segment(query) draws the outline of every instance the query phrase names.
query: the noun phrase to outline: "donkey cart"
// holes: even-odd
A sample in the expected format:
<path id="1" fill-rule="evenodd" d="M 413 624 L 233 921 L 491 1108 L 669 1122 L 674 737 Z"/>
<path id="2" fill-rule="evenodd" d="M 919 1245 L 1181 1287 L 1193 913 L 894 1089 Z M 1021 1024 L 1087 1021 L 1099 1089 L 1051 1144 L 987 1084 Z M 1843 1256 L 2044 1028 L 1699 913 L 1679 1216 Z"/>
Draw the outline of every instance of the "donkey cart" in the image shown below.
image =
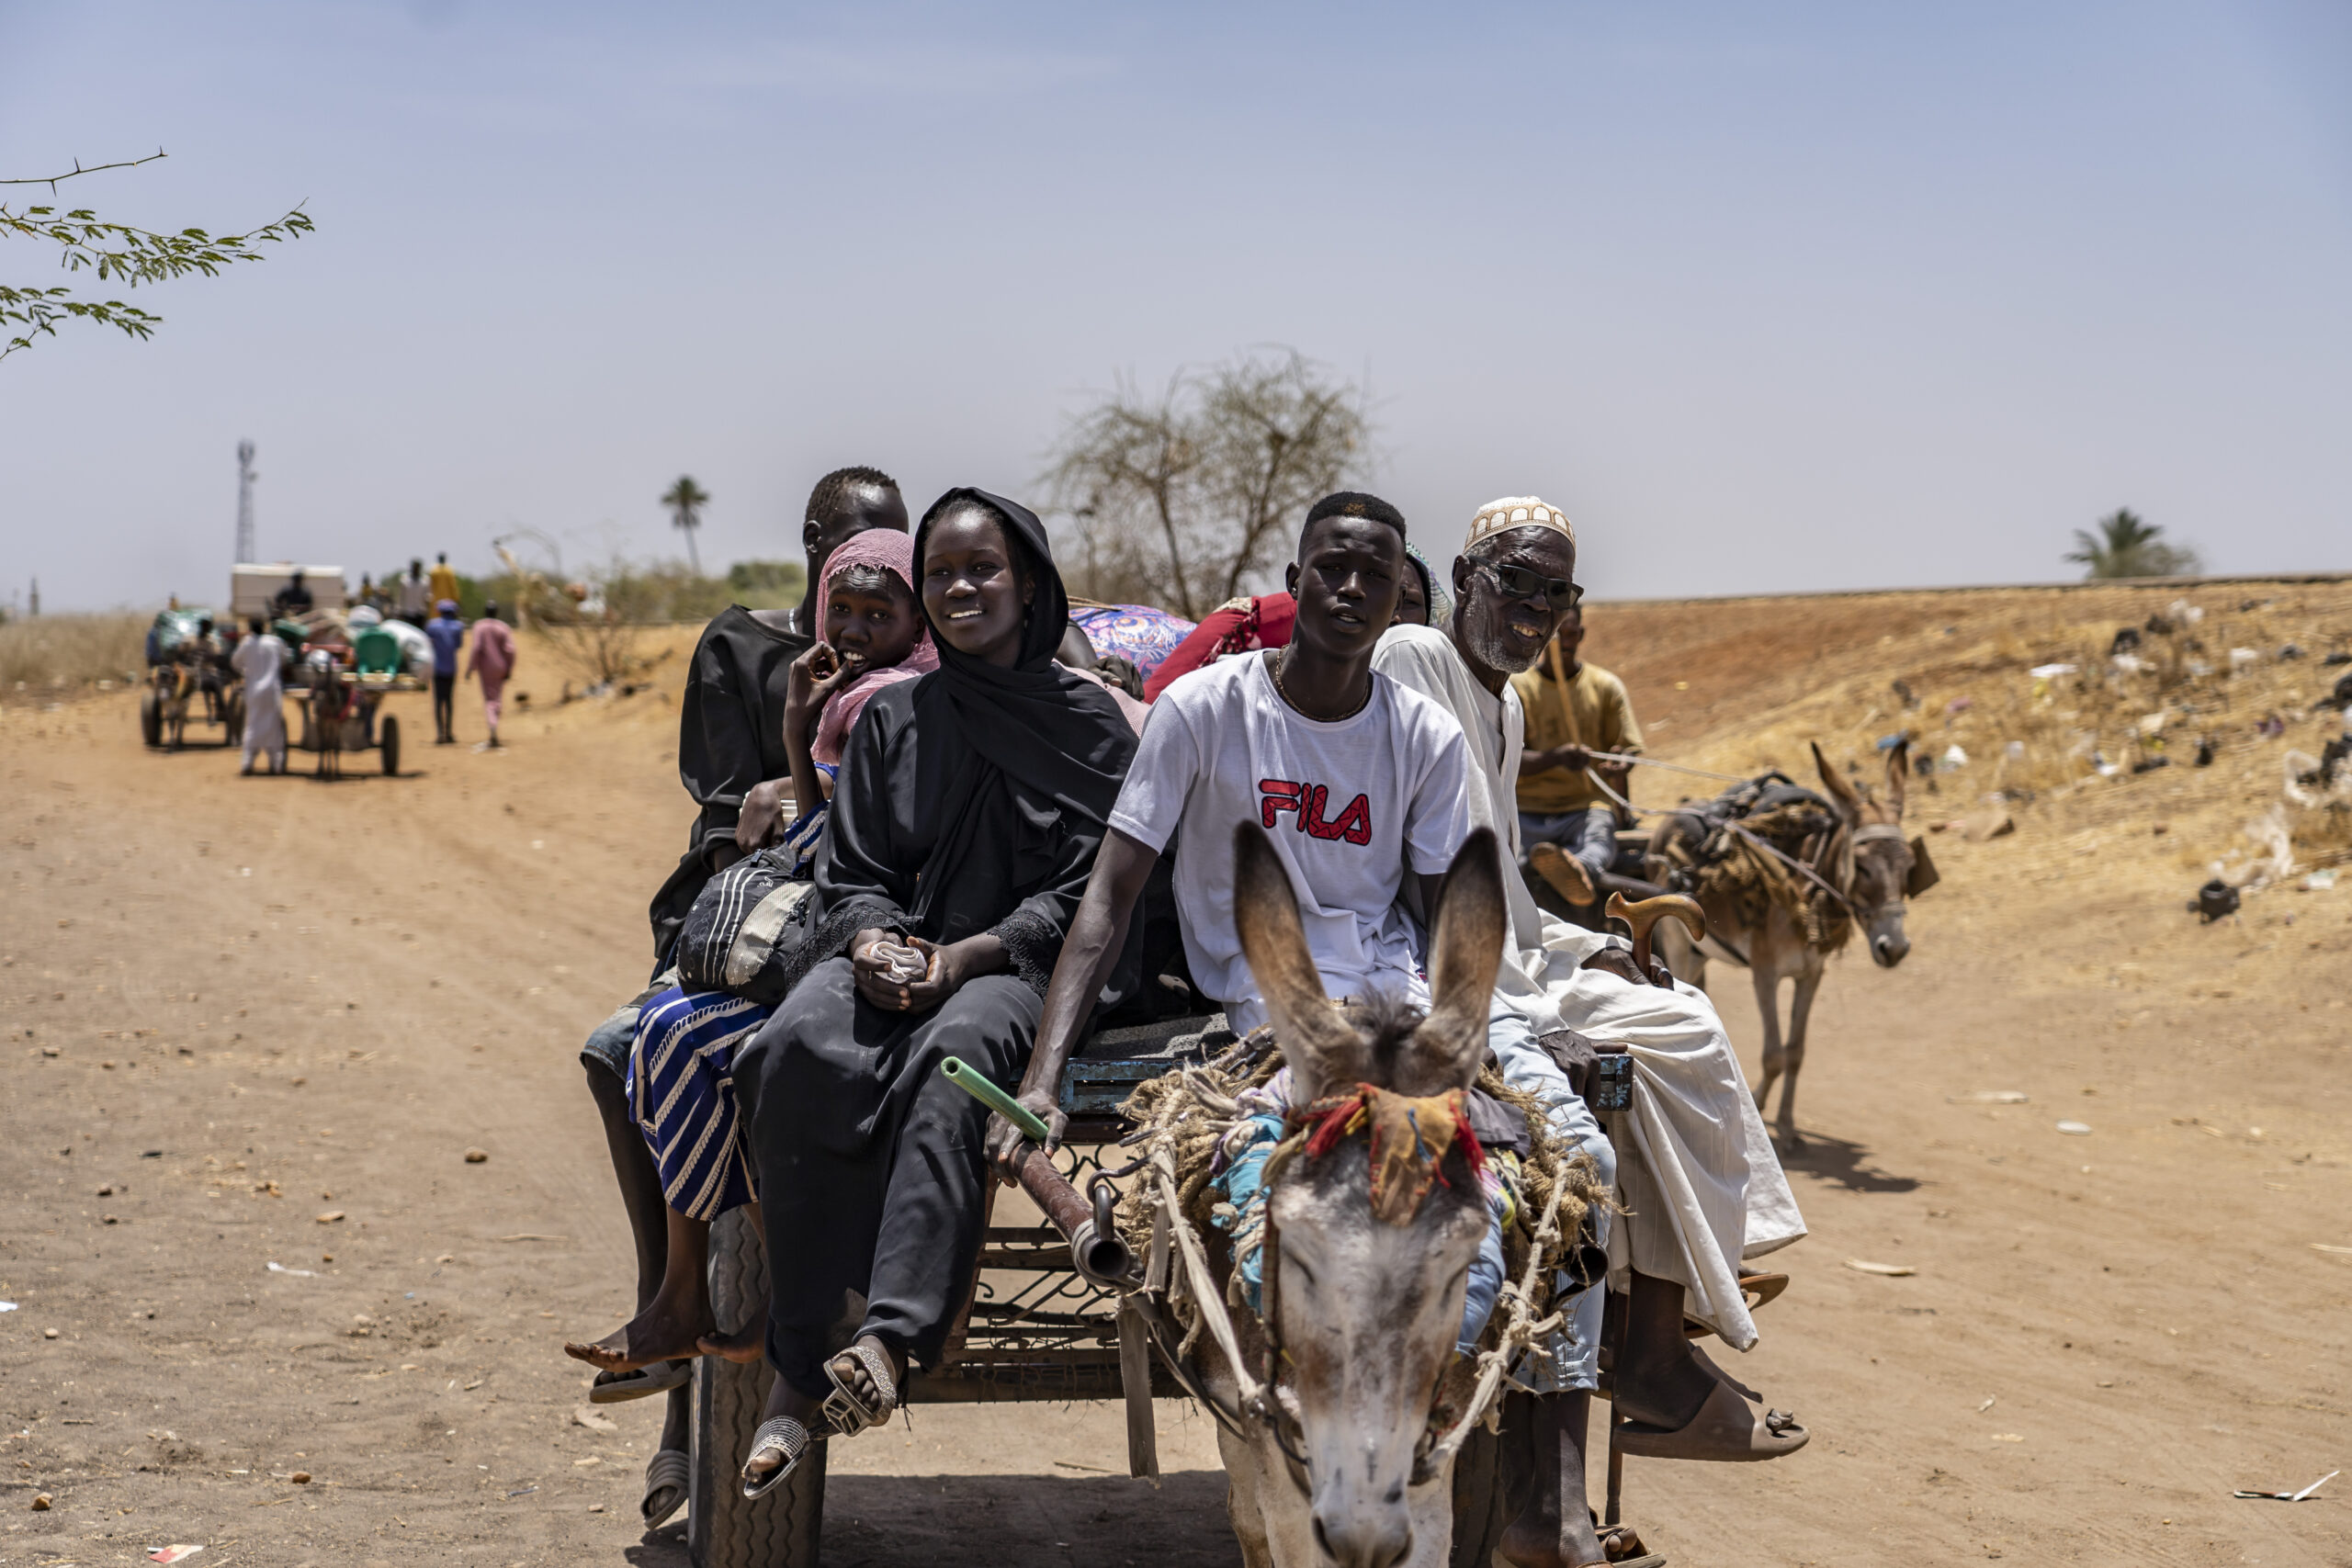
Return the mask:
<path id="1" fill-rule="evenodd" d="M 1003 1224 L 992 1206 L 977 1269 L 939 1370 L 910 1371 L 901 1397 L 905 1404 L 1124 1399 L 1131 1475 L 1159 1474 L 1152 1399 L 1193 1397 L 1221 1420 L 1228 1418 L 1207 1395 L 1153 1292 L 1111 1221 L 1111 1208 L 1138 1176 L 1103 1174 L 1124 1163 L 1119 1143 L 1132 1130 L 1119 1110 L 1137 1086 L 1185 1066 L 1201 1066 L 1238 1043 L 1221 1014 L 1099 1032 L 1070 1061 L 1058 1092 L 1069 1126 L 1057 1157 L 1034 1150 L 1022 1186 L 1041 1218 Z M 786 1481 L 755 1505 L 741 1498 L 736 1472 L 760 1422 L 772 1374 L 765 1367 L 705 1357 L 695 1360 L 688 1546 L 695 1568 L 813 1568 L 819 1561 L 828 1444 L 816 1445 Z M 1454 1568 L 1486 1568 L 1511 1512 L 1506 1506 L 1506 1458 L 1528 1424 L 1522 1400 L 1505 1402 L 1500 1436 L 1476 1428 L 1455 1461 L 1453 1483 Z M 710 1292 L 717 1323 L 732 1332 L 765 1295 L 763 1245 L 740 1208 L 717 1221 L 710 1236 Z"/>

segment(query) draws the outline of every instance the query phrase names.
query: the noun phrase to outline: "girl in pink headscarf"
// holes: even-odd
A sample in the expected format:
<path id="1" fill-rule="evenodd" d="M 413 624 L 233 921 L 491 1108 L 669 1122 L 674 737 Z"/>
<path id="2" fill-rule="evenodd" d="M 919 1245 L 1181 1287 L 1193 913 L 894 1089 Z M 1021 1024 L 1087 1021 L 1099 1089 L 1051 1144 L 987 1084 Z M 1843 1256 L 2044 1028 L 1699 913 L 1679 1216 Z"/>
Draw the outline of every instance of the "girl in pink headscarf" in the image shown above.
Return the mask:
<path id="1" fill-rule="evenodd" d="M 916 601 L 912 539 L 908 535 L 873 528 L 839 546 L 826 561 L 820 641 L 795 661 L 789 672 L 784 722 L 798 819 L 790 837 L 799 839 L 829 802 L 846 739 L 870 698 L 886 686 L 937 669 L 939 660 Z"/>

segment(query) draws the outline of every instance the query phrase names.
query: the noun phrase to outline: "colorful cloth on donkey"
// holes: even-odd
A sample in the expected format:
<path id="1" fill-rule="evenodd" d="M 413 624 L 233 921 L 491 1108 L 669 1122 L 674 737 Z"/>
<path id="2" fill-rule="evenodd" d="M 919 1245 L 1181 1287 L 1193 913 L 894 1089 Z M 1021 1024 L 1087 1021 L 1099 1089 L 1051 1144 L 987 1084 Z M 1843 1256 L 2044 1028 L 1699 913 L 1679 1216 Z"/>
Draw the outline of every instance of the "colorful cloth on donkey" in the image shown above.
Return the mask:
<path id="1" fill-rule="evenodd" d="M 1100 658 L 1123 657 L 1129 660 L 1146 680 L 1193 628 L 1193 624 L 1151 606 L 1131 605 L 1073 605 L 1069 618 L 1082 629 Z"/>
<path id="2" fill-rule="evenodd" d="M 766 1021 L 775 1008 L 721 991 L 690 991 L 673 986 L 644 1003 L 637 1026 L 627 1088 L 629 1111 L 649 1143 L 669 1206 L 690 1218 L 707 1221 L 756 1198 L 755 1180 L 738 1138 L 739 1112 L 731 1077 L 735 1054 Z"/>

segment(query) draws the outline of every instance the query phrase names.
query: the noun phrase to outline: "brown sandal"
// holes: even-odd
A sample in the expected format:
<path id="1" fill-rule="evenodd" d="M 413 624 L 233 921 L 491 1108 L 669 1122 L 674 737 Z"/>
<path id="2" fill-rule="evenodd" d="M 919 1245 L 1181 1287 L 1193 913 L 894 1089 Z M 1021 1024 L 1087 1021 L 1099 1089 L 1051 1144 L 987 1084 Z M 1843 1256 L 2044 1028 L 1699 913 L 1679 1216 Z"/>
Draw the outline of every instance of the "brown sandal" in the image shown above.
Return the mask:
<path id="1" fill-rule="evenodd" d="M 1732 1386 L 1719 1381 L 1693 1416 L 1681 1427 L 1670 1430 L 1636 1423 L 1621 1423 L 1612 1427 L 1610 1438 L 1614 1450 L 1636 1457 L 1721 1462 L 1752 1462 L 1777 1459 L 1796 1451 L 1809 1442 L 1809 1434 L 1792 1416 L 1770 1409 L 1758 1416 Z"/>

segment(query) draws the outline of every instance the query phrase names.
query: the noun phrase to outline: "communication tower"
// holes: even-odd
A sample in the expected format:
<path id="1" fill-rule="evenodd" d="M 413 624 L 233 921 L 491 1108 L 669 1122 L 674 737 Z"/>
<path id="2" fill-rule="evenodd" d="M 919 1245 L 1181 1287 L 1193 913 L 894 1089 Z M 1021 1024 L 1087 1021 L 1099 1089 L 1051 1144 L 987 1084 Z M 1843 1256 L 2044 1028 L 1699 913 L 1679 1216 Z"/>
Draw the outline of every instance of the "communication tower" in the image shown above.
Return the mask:
<path id="1" fill-rule="evenodd" d="M 250 439 L 240 442 L 237 448 L 239 466 L 239 487 L 235 563 L 249 563 L 256 558 L 255 554 L 253 488 L 256 477 L 253 466 L 255 451 L 254 444 Z"/>

